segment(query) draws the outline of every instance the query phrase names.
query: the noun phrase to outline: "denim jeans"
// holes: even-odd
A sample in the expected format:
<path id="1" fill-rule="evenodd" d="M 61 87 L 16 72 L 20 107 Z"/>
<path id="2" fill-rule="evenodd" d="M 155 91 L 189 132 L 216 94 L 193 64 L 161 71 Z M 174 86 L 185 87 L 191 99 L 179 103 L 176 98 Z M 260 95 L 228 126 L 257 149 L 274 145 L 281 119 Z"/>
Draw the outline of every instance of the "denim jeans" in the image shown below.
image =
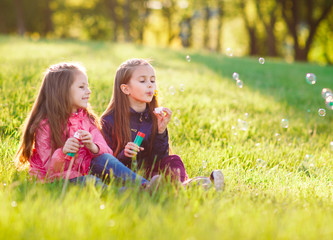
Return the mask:
<path id="1" fill-rule="evenodd" d="M 142 184 L 146 184 L 150 182 L 144 178 L 143 177 L 138 175 L 130 169 L 126 167 L 126 166 L 113 156 L 110 154 L 106 153 L 94 158 L 93 158 L 90 165 L 90 169 L 91 173 L 90 174 L 94 175 L 103 180 L 107 180 L 108 181 L 110 179 L 110 175 L 112 175 L 123 180 L 124 181 L 129 180 L 133 182 L 138 181 Z"/>
<path id="2" fill-rule="evenodd" d="M 99 186 L 100 186 L 104 189 L 106 189 L 107 185 L 104 184 L 101 179 L 95 176 L 91 175 L 84 175 L 86 176 L 82 176 L 70 179 L 69 182 L 72 183 L 77 184 L 86 185 L 87 181 L 93 181 L 96 187 Z"/>

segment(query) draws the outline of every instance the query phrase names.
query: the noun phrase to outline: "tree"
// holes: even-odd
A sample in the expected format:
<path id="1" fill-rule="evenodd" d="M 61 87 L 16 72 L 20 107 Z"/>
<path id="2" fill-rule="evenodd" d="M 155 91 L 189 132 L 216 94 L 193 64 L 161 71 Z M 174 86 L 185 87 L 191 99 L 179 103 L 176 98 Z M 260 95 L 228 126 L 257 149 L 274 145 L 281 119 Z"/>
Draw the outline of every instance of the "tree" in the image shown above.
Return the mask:
<path id="1" fill-rule="evenodd" d="M 263 24 L 266 31 L 266 39 L 267 55 L 270 56 L 274 57 L 278 56 L 277 45 L 278 45 L 276 37 L 274 32 L 274 28 L 277 21 L 277 15 L 278 5 L 275 1 L 261 0 L 256 0 L 256 7 L 258 15 L 260 19 Z"/>
<path id="2" fill-rule="evenodd" d="M 316 33 L 320 23 L 326 18 L 332 9 L 333 5 L 333 0 L 321 0 L 323 1 L 315 0 L 280 0 L 282 8 L 282 16 L 286 23 L 288 30 L 292 37 L 294 42 L 294 54 L 295 60 L 304 61 L 308 61 L 308 54 L 314 39 Z M 301 30 L 308 31 L 308 35 L 306 39 L 304 44 L 301 43 Z"/>
<path id="3" fill-rule="evenodd" d="M 14 4 L 16 12 L 17 27 L 19 35 L 23 36 L 25 33 L 26 29 L 24 19 L 23 10 L 22 1 L 20 0 L 14 0 Z"/>
<path id="4" fill-rule="evenodd" d="M 240 3 L 240 7 L 247 32 L 248 32 L 249 40 L 249 55 L 258 55 L 259 53 L 257 42 L 258 42 L 257 33 L 257 22 L 259 22 L 255 19 L 258 17 L 254 14 L 254 16 L 247 13 L 245 0 L 241 0 Z"/>

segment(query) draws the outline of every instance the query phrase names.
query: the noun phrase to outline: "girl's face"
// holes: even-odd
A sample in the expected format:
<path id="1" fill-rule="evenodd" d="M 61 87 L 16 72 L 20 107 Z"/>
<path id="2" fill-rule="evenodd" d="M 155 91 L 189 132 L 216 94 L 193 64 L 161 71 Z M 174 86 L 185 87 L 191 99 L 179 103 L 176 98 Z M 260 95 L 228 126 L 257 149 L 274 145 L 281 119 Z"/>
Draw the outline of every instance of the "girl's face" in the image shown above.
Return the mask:
<path id="1" fill-rule="evenodd" d="M 72 113 L 77 112 L 78 109 L 83 108 L 87 108 L 89 99 L 91 92 L 88 85 L 88 79 L 86 74 L 82 72 L 78 71 L 75 74 L 74 81 L 70 88 L 70 98 L 72 106 Z"/>
<path id="2" fill-rule="evenodd" d="M 155 77 L 155 72 L 151 65 L 142 65 L 137 67 L 136 67 L 133 73 L 131 78 L 127 84 L 122 84 L 121 88 L 123 92 L 127 95 L 128 95 L 130 103 L 131 106 L 139 104 L 148 103 L 152 101 L 154 92 L 156 88 Z"/>

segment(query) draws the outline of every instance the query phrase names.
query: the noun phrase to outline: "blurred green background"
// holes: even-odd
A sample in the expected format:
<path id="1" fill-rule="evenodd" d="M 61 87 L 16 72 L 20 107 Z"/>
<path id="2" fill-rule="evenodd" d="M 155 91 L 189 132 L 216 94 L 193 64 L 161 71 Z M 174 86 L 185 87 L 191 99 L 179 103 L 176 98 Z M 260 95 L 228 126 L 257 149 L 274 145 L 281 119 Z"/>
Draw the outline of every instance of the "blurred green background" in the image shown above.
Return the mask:
<path id="1" fill-rule="evenodd" d="M 200 49 L 237 56 L 266 56 L 282 58 L 289 62 L 296 61 L 309 61 L 324 64 L 333 64 L 333 0 L 200 0 L 55 0 L 0 0 L 0 34 L 19 35 L 36 40 L 40 38 L 65 38 L 85 40 L 107 40 L 117 42 L 131 42 L 151 46 Z"/>

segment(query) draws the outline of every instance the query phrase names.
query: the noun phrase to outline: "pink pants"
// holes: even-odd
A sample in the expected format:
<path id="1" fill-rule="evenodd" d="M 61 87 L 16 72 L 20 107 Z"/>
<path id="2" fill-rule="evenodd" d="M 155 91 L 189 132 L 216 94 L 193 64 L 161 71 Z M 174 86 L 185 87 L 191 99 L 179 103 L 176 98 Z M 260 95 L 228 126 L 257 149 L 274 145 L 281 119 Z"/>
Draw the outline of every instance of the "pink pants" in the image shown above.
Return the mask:
<path id="1" fill-rule="evenodd" d="M 186 172 L 184 164 L 181 159 L 178 155 L 169 155 L 157 162 L 153 168 L 147 168 L 146 177 L 152 177 L 159 174 L 165 174 L 165 176 L 168 176 L 172 178 L 170 179 L 174 181 L 177 180 L 183 182 L 187 180 L 188 176 Z"/>

